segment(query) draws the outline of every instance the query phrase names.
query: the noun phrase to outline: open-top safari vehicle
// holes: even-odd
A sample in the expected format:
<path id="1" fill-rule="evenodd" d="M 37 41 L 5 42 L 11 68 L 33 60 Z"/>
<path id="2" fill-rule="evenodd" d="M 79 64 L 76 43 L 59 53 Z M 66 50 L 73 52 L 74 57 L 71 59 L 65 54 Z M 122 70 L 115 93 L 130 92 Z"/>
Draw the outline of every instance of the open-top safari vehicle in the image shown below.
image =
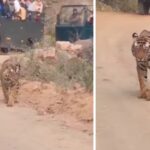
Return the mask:
<path id="1" fill-rule="evenodd" d="M 93 6 L 89 5 L 66 5 L 62 6 L 58 15 L 57 14 L 56 32 L 56 41 L 69 41 L 73 42 L 79 39 L 85 39 L 92 38 L 93 36 Z"/>
<path id="2" fill-rule="evenodd" d="M 35 43 L 40 41 L 43 35 L 44 27 L 44 19 L 43 4 L 41 0 L 39 0 L 31 1 L 30 6 L 29 4 L 27 8 L 27 3 L 21 3 L 21 1 L 17 0 L 8 0 L 4 2 L 0 1 L 0 50 L 7 52 L 12 49 L 17 50 L 23 50 L 27 48 L 28 47 L 32 47 Z"/>

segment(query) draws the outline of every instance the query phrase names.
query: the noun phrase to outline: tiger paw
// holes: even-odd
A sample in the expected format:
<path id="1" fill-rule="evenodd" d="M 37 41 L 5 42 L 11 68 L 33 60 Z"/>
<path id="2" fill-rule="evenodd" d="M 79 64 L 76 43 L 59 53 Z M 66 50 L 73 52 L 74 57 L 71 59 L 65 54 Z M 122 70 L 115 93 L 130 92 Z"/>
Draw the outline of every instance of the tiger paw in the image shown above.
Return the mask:
<path id="1" fill-rule="evenodd" d="M 13 107 L 13 104 L 7 104 L 8 107 Z"/>
<path id="2" fill-rule="evenodd" d="M 150 89 L 147 89 L 145 93 L 146 95 L 146 100 L 149 100 L 150 102 Z"/>
<path id="3" fill-rule="evenodd" d="M 139 96 L 137 97 L 139 98 L 143 98 L 147 100 L 150 100 L 150 89 L 147 88 L 142 91 L 141 92 Z"/>
<path id="4" fill-rule="evenodd" d="M 138 95 L 138 98 L 147 98 L 146 92 L 144 91 L 143 92 L 139 92 L 141 93 Z"/>

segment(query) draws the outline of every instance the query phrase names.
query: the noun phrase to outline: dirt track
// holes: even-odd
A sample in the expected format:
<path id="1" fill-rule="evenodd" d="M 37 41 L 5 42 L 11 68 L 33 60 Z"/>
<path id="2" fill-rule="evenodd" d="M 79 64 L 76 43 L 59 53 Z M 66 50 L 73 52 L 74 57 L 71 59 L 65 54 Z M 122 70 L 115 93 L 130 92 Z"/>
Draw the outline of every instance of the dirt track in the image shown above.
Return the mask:
<path id="1" fill-rule="evenodd" d="M 11 108 L 7 107 L 2 104 L 1 103 L 0 110 L 0 121 L 1 119 L 0 128 L 0 149 L 5 150 L 78 150 L 92 150 L 92 143 L 91 136 L 87 136 L 85 133 L 72 129 L 68 127 L 63 123 L 55 119 L 51 118 L 47 116 L 38 116 L 36 112 L 28 108 L 21 108 L 14 106 L 16 107 Z"/>
<path id="2" fill-rule="evenodd" d="M 137 98 L 139 88 L 138 85 L 137 76 L 135 68 L 135 62 L 133 57 L 131 53 L 131 46 L 132 40 L 131 36 L 133 32 L 140 32 L 144 29 L 150 29 L 150 16 L 144 16 L 116 13 L 102 13 L 98 12 L 97 15 L 97 65 L 97 150 L 150 150 L 150 102 L 142 99 Z"/>

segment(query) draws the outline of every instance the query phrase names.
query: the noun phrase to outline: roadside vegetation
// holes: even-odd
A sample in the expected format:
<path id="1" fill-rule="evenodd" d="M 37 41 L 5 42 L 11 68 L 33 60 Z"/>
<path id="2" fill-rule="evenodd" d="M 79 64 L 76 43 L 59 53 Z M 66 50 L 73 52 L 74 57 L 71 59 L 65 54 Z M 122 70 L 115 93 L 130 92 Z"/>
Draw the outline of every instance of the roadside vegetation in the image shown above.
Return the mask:
<path id="1" fill-rule="evenodd" d="M 138 1 L 136 0 L 97 0 L 97 9 L 100 10 L 104 11 L 107 10 L 121 11 L 126 12 L 136 12 L 138 7 Z"/>
<path id="2" fill-rule="evenodd" d="M 53 82 L 57 84 L 59 86 L 61 86 L 65 88 L 70 88 L 74 86 L 77 83 L 84 87 L 89 91 L 91 92 L 93 88 L 93 51 L 94 50 L 90 49 L 84 51 L 82 58 L 77 57 L 69 59 L 67 54 L 64 52 L 58 51 L 57 54 L 57 59 L 51 59 L 43 61 L 41 61 L 37 58 L 34 57 L 35 55 L 36 50 L 33 50 L 27 53 L 26 54 L 21 61 L 22 65 L 22 74 L 25 79 L 35 81 L 39 81 L 48 83 L 49 82 Z"/>

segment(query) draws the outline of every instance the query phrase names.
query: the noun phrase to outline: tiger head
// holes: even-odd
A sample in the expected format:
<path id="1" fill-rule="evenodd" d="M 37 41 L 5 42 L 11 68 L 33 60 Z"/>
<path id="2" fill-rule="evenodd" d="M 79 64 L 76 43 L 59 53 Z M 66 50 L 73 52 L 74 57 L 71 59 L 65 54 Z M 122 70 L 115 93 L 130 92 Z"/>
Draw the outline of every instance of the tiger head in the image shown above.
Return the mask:
<path id="1" fill-rule="evenodd" d="M 7 67 L 4 72 L 3 75 L 6 77 L 4 78 L 14 79 L 12 80 L 17 80 L 19 78 L 20 74 L 20 65 L 14 65 Z"/>
<path id="2" fill-rule="evenodd" d="M 5 61 L 2 65 L 2 67 L 1 72 L 4 79 L 6 80 L 10 79 L 8 80 L 14 80 L 15 81 L 16 79 L 17 81 L 20 75 L 21 68 L 20 64 L 17 60 L 13 59 L 9 59 Z"/>
<path id="3" fill-rule="evenodd" d="M 132 46 L 132 53 L 134 57 L 135 57 L 137 61 L 147 61 L 148 57 L 148 55 L 150 52 L 150 38 L 149 38 L 145 36 L 138 36 L 138 35 L 137 33 L 133 33 L 132 36 L 134 40 Z"/>

